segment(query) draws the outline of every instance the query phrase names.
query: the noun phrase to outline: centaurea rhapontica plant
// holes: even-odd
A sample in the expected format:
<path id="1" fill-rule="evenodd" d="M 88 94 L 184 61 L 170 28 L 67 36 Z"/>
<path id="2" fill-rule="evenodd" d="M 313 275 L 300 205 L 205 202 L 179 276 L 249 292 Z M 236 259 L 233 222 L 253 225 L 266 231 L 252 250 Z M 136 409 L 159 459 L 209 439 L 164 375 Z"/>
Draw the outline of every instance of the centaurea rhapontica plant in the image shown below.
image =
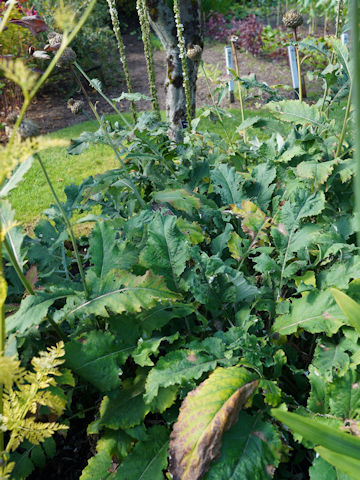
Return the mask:
<path id="1" fill-rule="evenodd" d="M 125 46 L 123 42 L 117 10 L 115 0 L 107 0 L 110 14 L 112 21 L 113 29 L 118 45 L 120 55 L 120 59 L 123 67 L 128 93 L 133 93 L 133 88 L 127 61 L 125 50 Z M 132 100 L 130 103 L 132 113 L 135 123 L 137 119 L 136 114 L 135 103 Z"/>
<path id="2" fill-rule="evenodd" d="M 191 91 L 189 77 L 189 71 L 187 63 L 187 56 L 184 36 L 183 31 L 184 31 L 184 27 L 181 22 L 180 9 L 178 0 L 174 0 L 174 13 L 177 32 L 178 45 L 180 52 L 179 56 L 181 60 L 183 73 L 183 84 L 185 93 L 187 117 L 188 127 L 191 132 L 192 109 L 191 106 Z"/>
<path id="3" fill-rule="evenodd" d="M 143 42 L 148 74 L 150 95 L 152 98 L 152 103 L 153 109 L 158 115 L 160 118 L 160 111 L 157 93 L 155 75 L 152 46 L 150 36 L 150 27 L 148 15 L 146 7 L 144 0 L 138 0 L 136 5 L 140 23 L 142 35 Z"/>

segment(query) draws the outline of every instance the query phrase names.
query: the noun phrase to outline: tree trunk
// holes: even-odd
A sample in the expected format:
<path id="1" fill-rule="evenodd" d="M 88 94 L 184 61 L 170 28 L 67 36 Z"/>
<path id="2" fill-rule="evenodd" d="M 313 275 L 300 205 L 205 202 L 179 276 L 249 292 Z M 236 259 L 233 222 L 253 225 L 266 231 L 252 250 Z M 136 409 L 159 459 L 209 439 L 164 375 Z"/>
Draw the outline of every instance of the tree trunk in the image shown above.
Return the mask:
<path id="1" fill-rule="evenodd" d="M 172 138 L 178 141 L 182 136 L 182 131 L 186 117 L 186 102 L 183 84 L 183 75 L 175 23 L 173 11 L 169 7 L 166 0 L 146 0 L 146 4 L 149 14 L 151 26 L 162 43 L 166 53 L 167 67 L 167 73 L 165 82 L 166 102 L 166 112 L 167 118 L 170 123 L 171 133 Z M 197 45 L 203 48 L 203 37 L 201 15 L 201 0 L 181 0 L 181 5 L 180 10 L 182 23 L 184 27 L 184 33 L 186 48 Z M 192 114 L 195 115 L 196 101 L 196 86 L 197 74 L 201 56 L 193 60 L 187 59 L 188 63 L 189 78 L 191 89 L 191 102 Z"/>

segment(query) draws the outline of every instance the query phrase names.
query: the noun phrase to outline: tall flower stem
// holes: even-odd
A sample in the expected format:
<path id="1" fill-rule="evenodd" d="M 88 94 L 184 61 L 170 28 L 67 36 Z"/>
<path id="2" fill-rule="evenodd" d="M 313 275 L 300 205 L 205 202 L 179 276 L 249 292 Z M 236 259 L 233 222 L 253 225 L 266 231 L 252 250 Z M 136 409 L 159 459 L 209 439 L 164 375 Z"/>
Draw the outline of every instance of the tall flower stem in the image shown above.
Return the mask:
<path id="1" fill-rule="evenodd" d="M 133 191 L 143 209 L 147 207 L 139 192 L 136 186 L 132 180 L 130 175 L 122 158 L 118 150 L 108 132 L 104 123 L 100 117 L 95 107 L 91 101 L 80 79 L 75 70 L 73 70 L 74 75 L 84 95 L 87 100 L 90 107 L 99 125 L 103 130 L 109 145 L 113 150 L 117 159 L 120 163 L 126 176 L 132 191 Z"/>
<path id="2" fill-rule="evenodd" d="M 200 62 L 200 67 L 204 76 L 210 96 L 215 110 L 218 117 L 220 123 L 225 133 L 227 139 L 229 143 L 231 142 L 230 137 L 226 128 L 218 108 L 215 101 L 214 97 L 212 93 L 210 84 L 204 65 L 203 61 Z"/>
<path id="3" fill-rule="evenodd" d="M 346 109 L 343 124 L 342 129 L 339 140 L 338 146 L 336 152 L 336 157 L 338 157 L 341 151 L 341 150 L 345 136 L 348 122 L 350 113 L 351 103 L 352 97 L 353 83 L 351 83 L 350 89 L 349 91 Z"/>
<path id="4" fill-rule="evenodd" d="M 336 38 L 338 38 L 340 37 L 340 33 L 341 15 L 343 3 L 343 0 L 338 0 L 337 9 L 336 26 L 336 30 L 335 34 Z"/>
<path id="5" fill-rule="evenodd" d="M 74 253 L 77 263 L 81 279 L 86 297 L 88 297 L 89 293 L 82 264 L 79 252 L 77 246 L 76 240 L 71 224 L 67 215 L 54 189 L 51 181 L 49 177 L 46 169 L 41 159 L 40 155 L 37 153 L 33 156 L 38 160 L 45 177 L 55 201 L 55 202 L 61 213 L 71 239 L 72 245 L 73 245 Z"/>
<path id="6" fill-rule="evenodd" d="M 124 115 L 105 94 L 101 91 L 96 84 L 93 84 L 90 78 L 78 63 L 75 61 L 73 65 L 76 67 L 76 68 L 87 81 L 99 94 L 113 109 L 120 117 L 123 123 L 129 128 L 131 128 L 131 126 Z M 74 68 L 72 67 L 72 71 L 77 82 L 79 83 L 79 79 Z M 87 93 L 83 87 L 82 86 L 82 90 L 86 99 L 89 103 L 89 97 Z"/>
<path id="7" fill-rule="evenodd" d="M 180 56 L 182 65 L 183 75 L 183 85 L 185 93 L 186 107 L 188 128 L 191 133 L 192 108 L 191 105 L 191 92 L 189 76 L 189 71 L 187 61 L 187 55 L 185 42 L 184 35 L 184 28 L 181 22 L 181 17 L 179 4 L 179 0 L 174 0 L 174 14 L 176 27 L 177 31 L 178 45 L 180 52 Z"/>
<path id="8" fill-rule="evenodd" d="M 117 40 L 120 57 L 121 62 L 123 67 L 128 93 L 133 93 L 133 88 L 128 66 L 128 64 L 125 52 L 125 46 L 123 42 L 117 10 L 115 0 L 107 0 L 113 26 L 113 30 Z M 137 117 L 136 113 L 135 102 L 131 101 L 130 103 L 132 115 L 135 122 L 137 121 Z"/>
<path id="9" fill-rule="evenodd" d="M 153 109 L 157 114 L 160 119 L 160 110 L 157 92 L 155 74 L 153 55 L 153 52 L 150 35 L 151 33 L 148 15 L 146 7 L 144 0 L 137 0 L 136 5 L 140 23 L 141 29 L 147 68 L 148 77 L 150 94 L 152 98 L 152 105 Z"/>
<path id="10" fill-rule="evenodd" d="M 359 135 L 360 115 L 360 73 L 359 30 L 359 22 L 360 18 L 359 9 L 359 0 L 352 0 L 352 39 L 353 57 L 354 75 L 353 84 L 354 86 L 353 91 L 354 97 L 353 97 L 355 109 L 355 122 L 354 126 L 355 132 L 355 148 L 354 157 L 356 161 L 357 169 L 354 185 L 355 185 L 355 211 L 357 219 L 357 242 L 360 247 L 360 230 L 359 226 L 360 210 L 360 139 Z"/>

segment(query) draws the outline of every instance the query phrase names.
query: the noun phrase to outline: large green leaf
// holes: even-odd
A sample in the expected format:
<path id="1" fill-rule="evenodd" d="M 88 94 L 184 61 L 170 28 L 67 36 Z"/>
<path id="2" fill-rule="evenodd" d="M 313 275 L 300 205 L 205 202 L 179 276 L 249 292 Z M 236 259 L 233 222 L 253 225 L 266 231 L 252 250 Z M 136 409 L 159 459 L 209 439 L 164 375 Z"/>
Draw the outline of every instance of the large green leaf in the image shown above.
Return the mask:
<path id="1" fill-rule="evenodd" d="M 304 125 L 313 125 L 321 128 L 321 129 L 325 128 L 327 121 L 325 114 L 320 109 L 315 106 L 311 106 L 304 102 L 300 102 L 299 100 L 286 100 L 278 102 L 272 102 L 268 104 L 268 107 L 283 121 Z"/>
<path id="2" fill-rule="evenodd" d="M 95 422 L 92 426 L 92 431 L 100 431 L 104 426 L 114 430 L 130 428 L 139 424 L 150 411 L 150 406 L 145 404 L 143 397 L 145 390 L 145 384 L 146 374 L 142 371 L 133 381 L 129 380 L 124 381 L 121 387 L 109 393 L 102 401 L 100 409 L 100 419 Z"/>
<path id="3" fill-rule="evenodd" d="M 339 162 L 336 160 L 331 160 L 326 162 L 306 161 L 300 163 L 297 167 L 297 172 L 300 177 L 314 180 L 314 185 L 316 188 L 325 183 L 328 178 L 331 174 L 335 165 Z"/>
<path id="4" fill-rule="evenodd" d="M 146 382 L 146 389 L 145 400 L 149 403 L 157 396 L 160 387 L 167 387 L 171 385 L 180 384 L 185 381 L 196 379 L 200 378 L 202 374 L 210 370 L 214 370 L 217 365 L 218 361 L 213 355 L 202 352 L 195 352 L 191 350 L 176 350 L 159 359 L 156 365 L 150 372 Z"/>
<path id="5" fill-rule="evenodd" d="M 154 193 L 153 196 L 154 200 L 159 203 L 168 203 L 176 209 L 186 212 L 191 214 L 194 209 L 199 211 L 201 204 L 199 199 L 190 193 L 183 189 L 179 189 L 177 190 L 166 190 Z"/>
<path id="6" fill-rule="evenodd" d="M 360 398 L 359 377 L 355 370 L 351 369 L 343 376 L 335 379 L 333 383 L 329 387 L 330 394 L 329 397 L 330 413 L 338 418 L 349 419 L 358 418 L 360 413 Z"/>
<path id="7" fill-rule="evenodd" d="M 46 319 L 47 314 L 50 307 L 55 301 L 74 294 L 74 290 L 63 290 L 59 289 L 52 292 L 39 291 L 36 295 L 28 295 L 22 302 L 20 308 L 16 313 L 7 319 L 7 330 L 10 332 L 16 330 L 22 333 L 34 326 L 36 326 Z"/>
<path id="8" fill-rule="evenodd" d="M 87 299 L 81 294 L 69 298 L 66 306 L 63 311 L 63 316 L 68 317 L 93 314 L 105 317 L 109 316 L 108 310 L 117 313 L 127 312 L 134 313 L 146 309 L 154 307 L 160 301 L 174 301 L 180 297 L 168 289 L 165 284 L 163 278 L 155 275 L 149 271 L 144 276 L 136 276 L 124 271 L 118 271 L 114 270 L 109 272 L 101 282 L 93 271 L 89 271 L 87 275 L 88 284 L 91 288 L 91 297 Z"/>
<path id="9" fill-rule="evenodd" d="M 335 453 L 351 457 L 353 459 L 360 461 L 360 439 L 351 435 L 345 433 L 331 426 L 325 424 L 313 418 L 308 418 L 297 414 L 284 411 L 277 409 L 273 409 L 272 413 L 275 418 L 281 422 L 289 426 L 294 432 L 299 434 L 307 440 L 316 445 L 320 445 L 330 450 Z"/>
<path id="10" fill-rule="evenodd" d="M 342 311 L 345 315 L 348 322 L 357 332 L 360 336 L 360 305 L 347 295 L 344 293 L 332 287 L 331 291 L 338 305 Z"/>
<path id="11" fill-rule="evenodd" d="M 168 433 L 164 426 L 157 425 L 148 430 L 148 437 L 146 441 L 137 443 L 131 453 L 125 459 L 114 473 L 109 476 L 109 480 L 164 480 L 163 471 L 167 469 L 168 443 Z"/>
<path id="12" fill-rule="evenodd" d="M 324 332 L 329 336 L 334 335 L 345 322 L 346 324 L 346 318 L 334 301 L 333 297 L 330 290 L 320 292 L 315 290 L 305 294 L 300 298 L 293 298 L 290 309 L 290 313 L 278 316 L 273 326 L 273 330 L 283 335 L 288 335 L 294 333 L 299 329 L 303 329 L 311 333 L 317 333 Z"/>
<path id="13" fill-rule="evenodd" d="M 102 392 L 108 392 L 120 386 L 120 380 L 119 375 L 121 371 L 120 366 L 124 363 L 131 352 L 136 346 L 129 346 L 124 344 L 108 332 L 104 332 L 95 330 L 82 337 L 79 341 L 73 340 L 66 344 L 66 365 L 72 369 L 72 371 L 93 385 Z"/>
<path id="14" fill-rule="evenodd" d="M 187 395 L 181 407 L 178 419 L 173 428 L 170 444 L 170 465 L 169 470 L 175 480 L 199 480 L 208 470 L 211 462 L 219 454 L 223 433 L 227 430 L 236 422 L 239 410 L 244 407 L 251 395 L 256 391 L 258 384 L 256 376 L 244 368 L 236 367 L 229 368 L 218 368 L 198 387 Z"/>
<path id="15" fill-rule="evenodd" d="M 314 352 L 313 365 L 317 370 L 318 374 L 327 381 L 332 381 L 334 376 L 344 376 L 350 364 L 350 359 L 348 354 L 344 350 L 341 344 L 335 344 L 323 338 L 318 344 Z"/>
<path id="16" fill-rule="evenodd" d="M 157 213 L 148 228 L 148 237 L 146 245 L 140 256 L 140 262 L 155 273 L 164 276 L 170 288 L 178 289 L 178 280 L 185 268 L 186 262 L 190 257 L 190 247 L 186 236 L 177 229 L 175 216 Z"/>
<path id="17" fill-rule="evenodd" d="M 281 442 L 279 434 L 271 423 L 263 421 L 260 414 L 253 416 L 241 411 L 237 422 L 229 431 L 224 434 L 221 451 L 221 455 L 211 467 L 209 473 L 205 476 L 205 480 L 262 480 L 269 477 L 269 472 L 277 466 L 279 462 L 278 453 L 281 447 Z"/>
<path id="18" fill-rule="evenodd" d="M 211 171 L 211 179 L 214 185 L 215 190 L 221 197 L 223 205 L 235 204 L 239 204 L 244 197 L 241 187 L 243 181 L 239 174 L 236 172 L 235 168 L 225 164 L 221 164 Z"/>

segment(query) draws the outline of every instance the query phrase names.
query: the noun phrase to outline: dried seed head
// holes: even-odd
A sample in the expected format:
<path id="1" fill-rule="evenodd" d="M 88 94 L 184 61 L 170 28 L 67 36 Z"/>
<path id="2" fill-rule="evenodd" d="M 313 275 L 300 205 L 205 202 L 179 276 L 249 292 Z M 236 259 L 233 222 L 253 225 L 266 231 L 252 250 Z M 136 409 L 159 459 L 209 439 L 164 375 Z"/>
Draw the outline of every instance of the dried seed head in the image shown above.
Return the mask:
<path id="1" fill-rule="evenodd" d="M 67 106 L 74 115 L 76 115 L 82 112 L 85 107 L 85 102 L 81 100 L 75 100 L 72 98 L 70 98 L 67 103 Z"/>
<path id="2" fill-rule="evenodd" d="M 51 47 L 55 46 L 53 45 L 61 44 L 63 37 L 63 35 L 54 31 L 50 32 L 49 32 L 47 36 L 48 36 L 48 41 Z"/>
<path id="3" fill-rule="evenodd" d="M 302 15 L 298 12 L 296 10 L 292 9 L 285 13 L 282 20 L 284 25 L 288 28 L 296 29 L 297 28 L 301 25 L 303 24 L 303 19 Z"/>
<path id="4" fill-rule="evenodd" d="M 191 45 L 193 46 L 189 46 L 187 50 L 187 56 L 190 60 L 195 61 L 197 61 L 201 59 L 202 52 L 202 48 L 198 45 Z"/>
<path id="5" fill-rule="evenodd" d="M 66 68 L 71 66 L 75 61 L 77 57 L 75 52 L 72 48 L 68 47 L 67 47 L 58 61 L 56 65 L 60 68 Z"/>

